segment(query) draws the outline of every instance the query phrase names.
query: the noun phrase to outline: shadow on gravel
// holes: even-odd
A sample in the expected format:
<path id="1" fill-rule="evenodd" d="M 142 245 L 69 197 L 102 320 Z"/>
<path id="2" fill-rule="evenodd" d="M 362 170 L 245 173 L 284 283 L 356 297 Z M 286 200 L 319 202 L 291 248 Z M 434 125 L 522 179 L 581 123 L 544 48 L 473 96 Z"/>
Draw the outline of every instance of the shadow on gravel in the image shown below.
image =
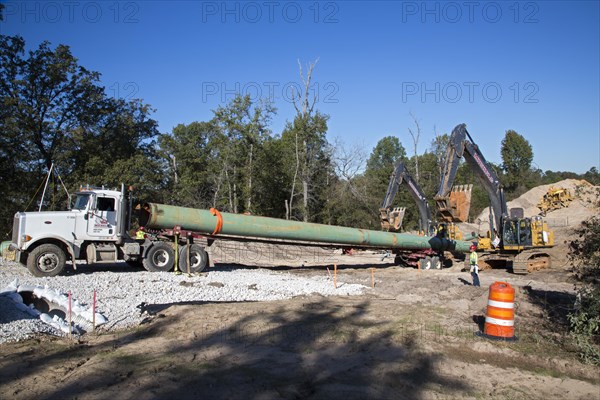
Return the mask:
<path id="1" fill-rule="evenodd" d="M 84 264 L 78 264 L 77 269 L 75 271 L 69 263 L 61 276 L 86 275 L 99 272 L 124 273 L 147 272 L 143 267 L 130 265 L 124 262 L 117 262 L 119 263 L 90 265 Z M 215 263 L 215 267 L 208 267 L 202 272 L 221 271 L 229 271 L 239 269 L 248 269 L 252 270 L 259 269 L 264 269 L 276 271 L 297 271 L 304 270 L 309 271 L 320 270 L 326 272 L 328 267 L 333 274 L 333 264 L 324 263 L 320 265 L 309 265 L 287 266 L 283 265 L 279 266 L 264 266 L 246 265 L 239 263 Z M 379 269 L 383 268 L 396 267 L 393 262 L 382 264 L 337 264 L 337 270 L 375 268 Z"/>
<path id="2" fill-rule="evenodd" d="M 264 312 L 256 313 L 254 308 L 241 315 L 236 314 L 244 304 L 224 305 L 218 315 L 232 314 L 233 318 L 222 320 L 209 315 L 216 305 L 189 304 L 171 316 L 160 318 L 131 332 L 93 346 L 70 346 L 37 358 L 35 363 L 28 362 L 27 356 L 9 362 L 0 359 L 0 387 L 23 374 L 32 376 L 52 368 L 56 378 L 55 390 L 43 392 L 23 392 L 22 398 L 57 399 L 78 397 L 111 400 L 117 398 L 162 398 L 185 399 L 212 398 L 276 399 L 417 399 L 423 397 L 426 390 L 450 398 L 466 394 L 474 395 L 465 381 L 446 375 L 440 366 L 441 355 L 425 351 L 420 343 L 418 332 L 390 330 L 390 326 L 369 319 L 366 310 L 370 302 L 340 304 L 326 300 L 319 302 L 300 303 L 293 309 L 284 305 L 267 307 Z M 147 305 L 148 309 L 159 311 L 174 305 Z M 5 366 L 15 364 L 19 366 L 4 371 Z M 66 366 L 65 370 L 54 368 L 57 364 Z M 91 364 L 86 368 L 76 369 L 87 363 Z"/>
<path id="3" fill-rule="evenodd" d="M 88 265 L 84 263 L 80 264 L 78 262 L 76 270 L 72 268 L 72 263 L 67 263 L 65 270 L 61 274 L 61 276 L 86 275 L 99 272 L 126 273 L 141 271 L 147 271 L 142 267 L 138 267 L 132 266 L 124 262 L 116 262 L 118 263 L 102 264 Z"/>
<path id="4" fill-rule="evenodd" d="M 212 268 L 205 270 L 206 271 L 228 271 L 236 269 L 263 269 L 277 271 L 299 271 L 303 270 L 310 271 L 319 270 L 327 273 L 327 267 L 332 274 L 334 268 L 333 264 L 312 265 L 304 266 L 265 266 L 267 267 L 247 265 L 232 263 L 218 263 Z M 337 264 L 337 270 L 345 270 L 373 268 L 379 269 L 393 267 L 398 267 L 392 263 L 387 263 L 385 264 Z"/>

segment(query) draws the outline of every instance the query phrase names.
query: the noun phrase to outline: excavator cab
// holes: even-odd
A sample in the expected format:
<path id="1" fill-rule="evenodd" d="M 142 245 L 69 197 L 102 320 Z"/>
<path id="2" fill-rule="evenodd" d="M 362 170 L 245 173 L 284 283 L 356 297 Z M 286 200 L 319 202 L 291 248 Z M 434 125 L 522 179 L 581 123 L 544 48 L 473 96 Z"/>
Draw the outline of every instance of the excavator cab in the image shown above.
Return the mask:
<path id="1" fill-rule="evenodd" d="M 453 186 L 448 196 L 442 197 L 436 197 L 435 200 L 442 219 L 447 222 L 467 222 L 470 210 L 473 184 L 461 185 Z"/>
<path id="2" fill-rule="evenodd" d="M 532 246 L 532 233 L 531 218 L 507 218 L 503 220 L 503 241 L 504 249 L 509 250 L 518 250 Z"/>

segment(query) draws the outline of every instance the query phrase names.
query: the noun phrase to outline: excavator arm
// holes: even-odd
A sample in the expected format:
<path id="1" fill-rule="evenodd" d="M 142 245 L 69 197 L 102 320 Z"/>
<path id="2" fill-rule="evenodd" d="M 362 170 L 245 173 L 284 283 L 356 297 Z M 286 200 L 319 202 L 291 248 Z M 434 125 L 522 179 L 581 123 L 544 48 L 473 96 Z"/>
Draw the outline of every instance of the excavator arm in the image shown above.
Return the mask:
<path id="1" fill-rule="evenodd" d="M 468 132 L 465 124 L 460 124 L 454 128 L 448 145 L 445 164 L 439 190 L 434 198 L 439 212 L 445 221 L 462 222 L 467 220 L 470 208 L 472 184 L 455 187 L 452 186 L 462 157 L 464 158 L 488 194 L 490 202 L 490 231 L 499 235 L 502 225 L 502 219 L 508 215 L 503 189 L 495 172 L 488 163 Z"/>
<path id="2" fill-rule="evenodd" d="M 418 207 L 420 216 L 420 230 L 427 233 L 432 222 L 432 215 L 425 195 L 402 161 L 398 161 L 390 178 L 387 192 L 380 208 L 380 217 L 382 229 L 390 231 L 397 231 L 401 226 L 405 211 L 405 207 L 399 208 L 391 208 L 393 200 L 397 193 L 400 185 L 403 184 L 408 188 L 409 192 L 416 203 Z"/>

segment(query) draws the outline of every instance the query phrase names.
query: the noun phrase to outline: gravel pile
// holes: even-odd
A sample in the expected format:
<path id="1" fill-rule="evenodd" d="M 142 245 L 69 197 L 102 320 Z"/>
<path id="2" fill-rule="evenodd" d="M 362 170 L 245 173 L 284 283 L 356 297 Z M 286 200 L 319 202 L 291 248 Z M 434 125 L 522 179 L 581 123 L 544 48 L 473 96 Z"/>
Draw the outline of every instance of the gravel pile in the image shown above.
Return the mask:
<path id="1" fill-rule="evenodd" d="M 325 296 L 336 295 L 360 295 L 365 287 L 361 285 L 338 283 L 337 290 L 327 275 L 311 277 L 302 277 L 286 272 L 271 271 L 263 269 L 225 269 L 221 267 L 199 275 L 189 276 L 185 274 L 177 275 L 173 273 L 153 273 L 124 266 L 107 267 L 100 269 L 96 267 L 78 266 L 78 272 L 71 271 L 68 275 L 49 278 L 36 278 L 30 275 L 27 269 L 13 262 L 0 259 L 0 291 L 18 279 L 18 285 L 30 285 L 45 286 L 63 293 L 71 292 L 73 299 L 77 300 L 82 306 L 91 307 L 94 289 L 97 293 L 97 311 L 109 321 L 101 328 L 105 330 L 115 330 L 138 325 L 145 317 L 141 311 L 143 304 L 152 305 L 199 301 L 230 302 L 283 300 L 298 296 L 306 296 L 317 294 Z M 38 333 L 63 334 L 34 317 L 18 309 L 13 301 L 0 295 L 0 343 L 22 340 L 33 336 Z"/>

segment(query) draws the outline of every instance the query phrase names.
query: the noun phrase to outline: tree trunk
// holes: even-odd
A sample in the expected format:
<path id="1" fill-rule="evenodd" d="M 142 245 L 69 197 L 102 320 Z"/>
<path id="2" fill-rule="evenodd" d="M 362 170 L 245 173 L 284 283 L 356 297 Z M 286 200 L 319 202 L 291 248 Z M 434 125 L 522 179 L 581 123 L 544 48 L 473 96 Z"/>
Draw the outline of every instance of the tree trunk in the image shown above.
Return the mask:
<path id="1" fill-rule="evenodd" d="M 289 220 L 289 208 L 288 201 L 286 198 L 284 201 L 286 213 L 285 216 L 286 214 L 286 219 Z"/>
<path id="2" fill-rule="evenodd" d="M 298 134 L 296 130 L 295 135 L 295 147 L 296 163 L 294 173 L 291 190 L 289 202 L 289 208 L 287 205 L 286 208 L 287 215 L 286 218 L 290 220 L 293 209 L 293 199 L 295 195 L 295 186 L 298 175 L 300 163 L 298 145 Z"/>
<path id="3" fill-rule="evenodd" d="M 238 213 L 238 201 L 237 192 L 236 175 L 236 168 L 234 165 L 233 179 L 234 177 L 233 188 L 233 213 Z"/>
<path id="4" fill-rule="evenodd" d="M 304 222 L 308 222 L 309 217 L 308 204 L 308 183 L 306 179 L 303 179 L 302 183 L 303 185 L 303 201 L 304 211 L 303 220 Z"/>
<path id="5" fill-rule="evenodd" d="M 176 156 L 173 155 L 172 160 L 173 165 L 174 181 L 175 185 L 179 184 L 178 183 L 178 179 L 177 168 Z"/>
<path id="6" fill-rule="evenodd" d="M 245 210 L 247 212 L 251 212 L 252 194 L 252 174 L 253 152 L 253 144 L 250 144 L 249 159 L 248 173 L 247 194 L 247 198 Z"/>

